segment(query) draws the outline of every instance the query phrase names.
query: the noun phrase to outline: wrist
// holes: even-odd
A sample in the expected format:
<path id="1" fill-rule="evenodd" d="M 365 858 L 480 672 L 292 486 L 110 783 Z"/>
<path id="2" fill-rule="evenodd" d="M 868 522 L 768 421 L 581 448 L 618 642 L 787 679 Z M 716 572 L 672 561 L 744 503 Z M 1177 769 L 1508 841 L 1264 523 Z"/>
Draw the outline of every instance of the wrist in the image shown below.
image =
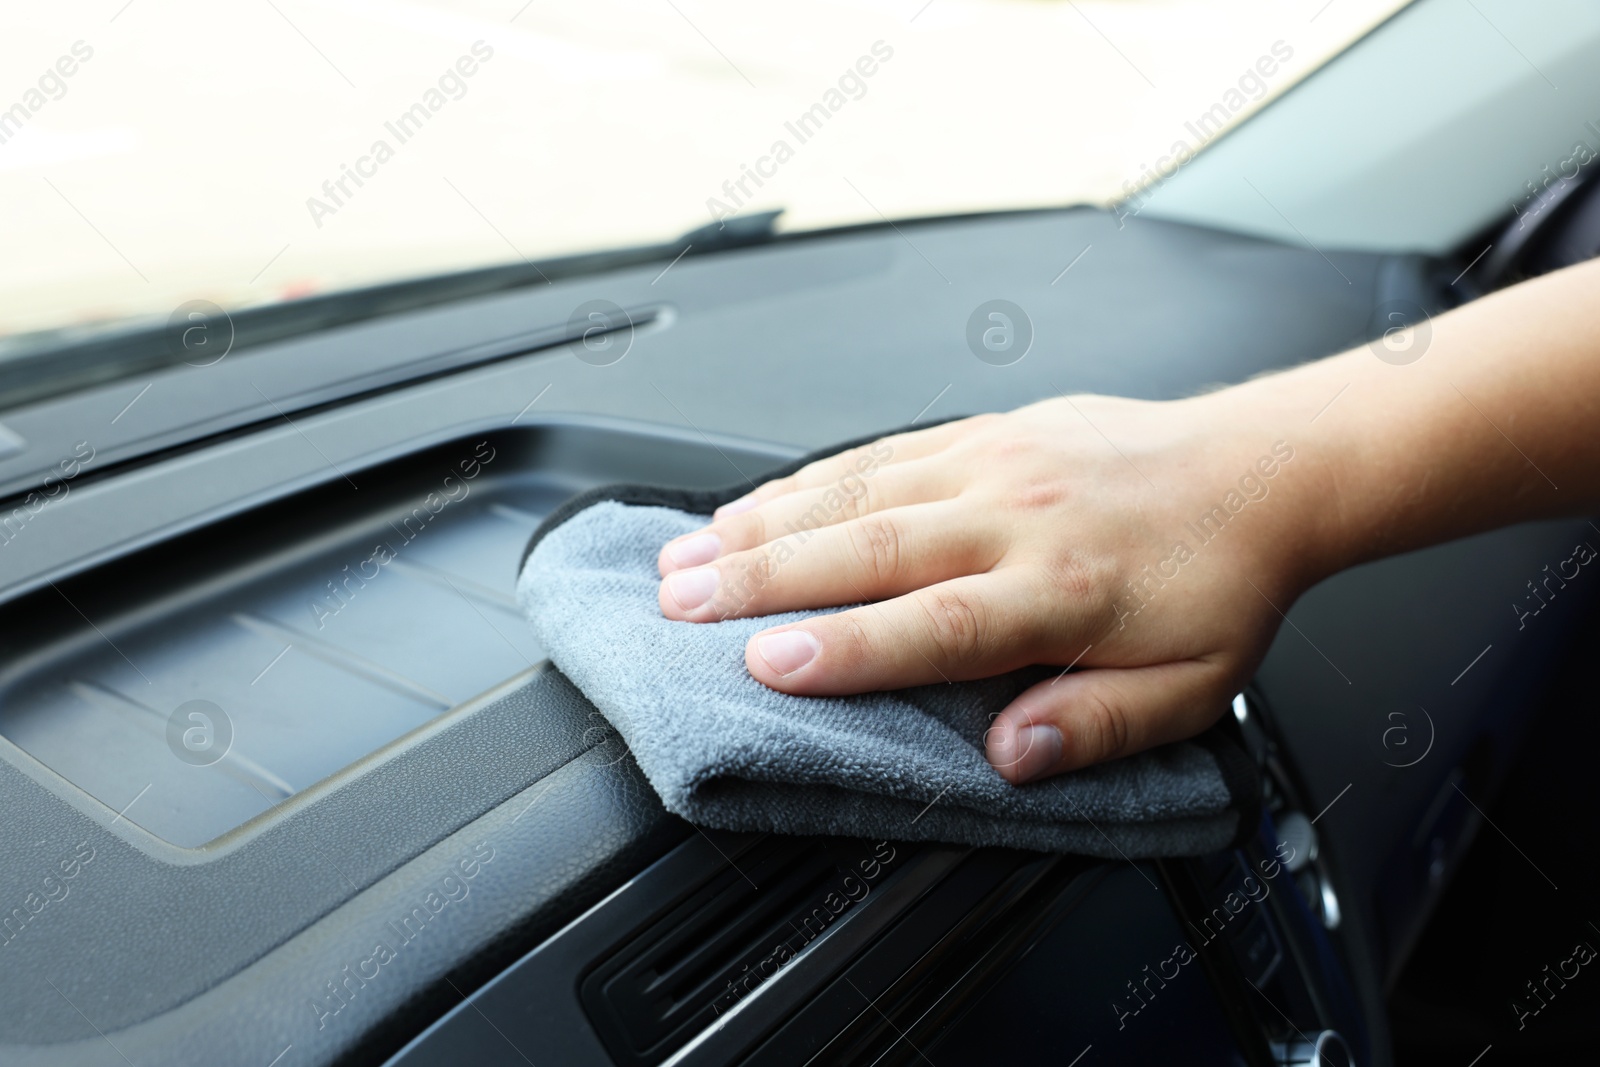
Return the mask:
<path id="1" fill-rule="evenodd" d="M 1354 446 L 1321 411 L 1350 379 L 1329 373 L 1330 360 L 1275 375 L 1257 379 L 1195 399 L 1209 439 L 1237 456 L 1248 456 L 1253 469 L 1271 489 L 1250 528 L 1252 565 L 1262 568 L 1287 602 L 1312 586 L 1363 558 L 1358 509 L 1350 498 L 1361 464 Z"/>

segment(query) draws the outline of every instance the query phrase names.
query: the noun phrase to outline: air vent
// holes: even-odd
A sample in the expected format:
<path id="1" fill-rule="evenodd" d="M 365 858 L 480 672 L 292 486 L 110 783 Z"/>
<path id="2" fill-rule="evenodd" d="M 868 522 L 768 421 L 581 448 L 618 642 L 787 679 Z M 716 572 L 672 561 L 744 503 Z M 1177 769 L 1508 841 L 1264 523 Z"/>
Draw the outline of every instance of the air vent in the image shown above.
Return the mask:
<path id="1" fill-rule="evenodd" d="M 617 1064 L 632 1067 L 655 1065 L 756 990 L 859 903 L 899 859 L 894 845 L 851 841 L 820 841 L 772 837 L 756 845 L 594 970 L 582 983 L 581 996 L 587 1013 Z"/>

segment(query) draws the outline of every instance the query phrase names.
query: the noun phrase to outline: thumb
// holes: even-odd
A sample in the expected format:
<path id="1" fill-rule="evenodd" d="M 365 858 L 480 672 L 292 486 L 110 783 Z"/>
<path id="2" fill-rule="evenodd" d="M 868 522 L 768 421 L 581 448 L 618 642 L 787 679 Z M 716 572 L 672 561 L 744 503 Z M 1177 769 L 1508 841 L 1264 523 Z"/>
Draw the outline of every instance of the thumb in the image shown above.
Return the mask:
<path id="1" fill-rule="evenodd" d="M 1188 660 L 1131 669 L 1099 668 L 1064 674 L 1028 688 L 999 714 L 985 736 L 986 757 L 1002 776 L 1015 785 L 1138 752 L 1163 743 L 1185 739 L 1201 732 L 1223 713 L 1233 692 L 1229 674 L 1221 665 L 1201 660 Z"/>

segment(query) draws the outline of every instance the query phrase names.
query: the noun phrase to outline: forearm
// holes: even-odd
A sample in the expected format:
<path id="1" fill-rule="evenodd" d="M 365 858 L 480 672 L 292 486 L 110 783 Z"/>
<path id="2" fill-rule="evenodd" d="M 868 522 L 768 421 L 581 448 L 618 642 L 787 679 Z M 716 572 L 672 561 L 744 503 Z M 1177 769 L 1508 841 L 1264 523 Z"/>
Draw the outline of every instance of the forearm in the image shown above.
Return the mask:
<path id="1" fill-rule="evenodd" d="M 1530 281 L 1433 319 L 1428 346 L 1414 362 L 1398 365 L 1382 361 L 1369 346 L 1214 394 L 1221 416 L 1245 425 L 1267 423 L 1305 462 L 1296 512 L 1305 519 L 1295 532 L 1309 559 L 1309 582 L 1356 563 L 1519 521 L 1592 512 L 1600 501 L 1600 261 Z"/>

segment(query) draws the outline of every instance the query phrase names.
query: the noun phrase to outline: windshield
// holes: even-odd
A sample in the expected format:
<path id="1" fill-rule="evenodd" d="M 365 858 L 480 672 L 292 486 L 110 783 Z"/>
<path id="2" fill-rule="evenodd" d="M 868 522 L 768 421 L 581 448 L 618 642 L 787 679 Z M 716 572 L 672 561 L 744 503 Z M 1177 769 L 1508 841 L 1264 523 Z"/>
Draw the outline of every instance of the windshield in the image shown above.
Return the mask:
<path id="1" fill-rule="evenodd" d="M 607 248 L 661 244 L 698 227 L 781 207 L 780 230 L 974 211 L 1117 200 L 1173 168 L 1402 6 L 1401 0 L 1079 0 L 1049 4 L 1035 0 L 814 0 L 777 7 L 696 0 L 551 6 L 516 0 L 269 0 L 248 6 L 113 0 L 90 17 L 79 5 L 29 5 L 11 12 L 0 50 L 0 185 L 9 209 L 0 303 L 0 358 L 33 357 L 108 330 L 165 323 L 191 305 L 241 310 L 387 282 Z"/>

